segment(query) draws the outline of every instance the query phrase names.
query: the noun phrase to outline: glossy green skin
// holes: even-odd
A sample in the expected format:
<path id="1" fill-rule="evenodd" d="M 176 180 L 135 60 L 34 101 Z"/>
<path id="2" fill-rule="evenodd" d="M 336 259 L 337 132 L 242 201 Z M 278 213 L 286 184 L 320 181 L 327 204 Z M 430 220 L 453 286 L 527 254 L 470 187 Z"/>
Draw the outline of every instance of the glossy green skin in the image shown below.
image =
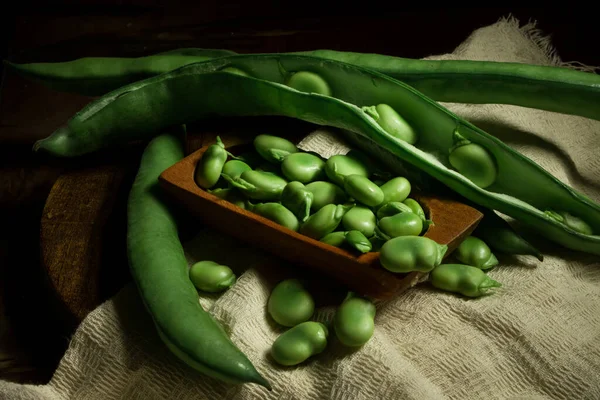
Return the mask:
<path id="1" fill-rule="evenodd" d="M 317 240 L 334 231 L 340 223 L 344 215 L 350 207 L 345 205 L 328 204 L 315 213 L 310 216 L 301 226 L 299 230 L 300 233 Z"/>
<path id="2" fill-rule="evenodd" d="M 333 322 L 335 335 L 342 344 L 349 347 L 358 347 L 362 346 L 370 340 L 374 332 L 375 326 L 374 320 L 376 313 L 376 308 L 374 304 L 366 298 L 350 294 L 337 309 L 335 313 Z"/>
<path id="3" fill-rule="evenodd" d="M 485 215 L 476 228 L 473 234 L 481 239 L 495 251 L 507 254 L 522 255 L 531 255 L 535 257 L 540 261 L 543 261 L 544 257 L 538 249 L 533 246 L 516 232 L 507 222 L 493 211 L 485 208 L 478 208 Z"/>
<path id="4" fill-rule="evenodd" d="M 276 202 L 268 202 L 255 205 L 252 209 L 252 212 L 266 218 L 294 231 L 297 231 L 300 225 L 297 217 L 291 211 L 281 204 Z"/>
<path id="5" fill-rule="evenodd" d="M 254 148 L 266 161 L 278 164 L 288 155 L 299 151 L 296 145 L 290 141 L 284 138 L 276 136 L 264 134 L 261 134 L 256 136 L 253 142 Z"/>
<path id="6" fill-rule="evenodd" d="M 384 243 L 380 250 L 380 262 L 383 267 L 391 272 L 400 273 L 406 273 L 414 271 L 429 272 L 440 264 L 446 254 L 448 247 L 447 245 L 441 245 L 433 240 L 423 236 L 402 236 L 393 238 Z"/>
<path id="7" fill-rule="evenodd" d="M 385 195 L 381 188 L 365 177 L 361 175 L 347 175 L 344 180 L 344 189 L 346 193 L 357 201 L 367 206 L 374 207 L 380 205 L 384 201 Z"/>
<path id="8" fill-rule="evenodd" d="M 238 68 L 232 67 L 227 67 L 219 71 L 231 73 L 243 76 L 250 76 L 248 73 Z"/>
<path id="9" fill-rule="evenodd" d="M 72 157 L 133 140 L 148 139 L 167 127 L 211 116 L 243 116 L 276 115 L 296 118 L 309 122 L 340 128 L 348 140 L 356 140 L 362 150 L 377 148 L 380 155 L 392 163 L 402 162 L 412 180 L 417 178 L 423 187 L 441 182 L 449 189 L 477 204 L 497 211 L 519 220 L 546 238 L 574 250 L 600 255 L 600 236 L 577 233 L 544 213 L 546 209 L 557 204 L 575 215 L 581 216 L 594 231 L 600 229 L 600 205 L 562 182 L 535 163 L 498 139 L 455 114 L 406 84 L 375 71 L 320 58 L 282 54 L 276 55 L 240 55 L 189 65 L 174 71 L 128 85 L 93 101 L 47 138 L 35 143 L 34 150 L 62 157 Z M 423 155 L 423 151 L 392 137 L 362 110 L 361 106 L 384 103 L 402 111 L 420 133 L 419 145 L 429 152 L 444 153 L 453 145 L 453 132 L 457 130 L 465 137 L 476 141 L 492 152 L 499 166 L 494 191 L 483 189 L 442 162 L 433 162 Z M 287 72 L 310 69 L 327 77 L 336 98 L 302 93 L 283 85 Z M 253 71 L 253 78 L 215 71 L 233 64 Z M 195 97 L 192 103 L 184 93 L 200 92 L 204 95 Z"/>
<path id="10" fill-rule="evenodd" d="M 404 177 L 396 177 L 389 180 L 382 185 L 380 187 L 383 192 L 384 196 L 382 203 L 383 204 L 390 202 L 403 202 L 409 195 L 412 189 L 412 187 L 408 179 Z"/>
<path id="11" fill-rule="evenodd" d="M 378 227 L 386 234 L 391 237 L 408 236 L 419 236 L 423 229 L 423 221 L 419 216 L 411 212 L 402 212 L 391 216 L 382 218 L 378 222 Z"/>
<path id="12" fill-rule="evenodd" d="M 498 264 L 498 260 L 489 247 L 483 240 L 474 236 L 468 236 L 458 246 L 453 254 L 456 259 L 461 263 L 473 266 L 485 270 L 492 268 Z"/>
<path id="13" fill-rule="evenodd" d="M 313 201 L 311 205 L 311 211 L 314 212 L 318 211 L 325 206 L 331 204 L 340 204 L 347 201 L 348 197 L 342 188 L 330 182 L 324 181 L 315 181 L 306 185 L 306 188 L 313 193 Z"/>
<path id="14" fill-rule="evenodd" d="M 401 202 L 393 201 L 392 202 L 388 202 L 378 208 L 377 213 L 377 219 L 380 220 L 386 217 L 390 217 L 400 213 L 411 213 L 414 211 L 410 207 Z"/>
<path id="15" fill-rule="evenodd" d="M 228 156 L 221 139 L 217 137 L 217 143 L 210 145 L 209 147 L 202 156 L 197 165 L 194 174 L 194 178 L 197 185 L 204 189 L 208 189 L 214 186 L 218 181 L 221 175 L 223 168 Z"/>
<path id="16" fill-rule="evenodd" d="M 291 181 L 298 181 L 306 184 L 315 181 L 321 180 L 325 178 L 325 171 L 324 173 L 325 162 L 317 156 L 304 152 L 296 152 L 285 157 L 281 164 L 281 171 L 286 178 Z"/>
<path id="17" fill-rule="evenodd" d="M 568 68 L 517 63 L 470 60 L 428 60 L 404 58 L 378 54 L 335 51 L 326 49 L 292 53 L 293 54 L 314 56 L 326 59 L 339 61 L 379 72 L 403 82 L 436 101 L 443 102 L 477 104 L 508 104 L 580 116 L 600 120 L 600 112 L 598 105 L 600 94 L 600 75 Z"/>
<path id="18" fill-rule="evenodd" d="M 464 138 L 458 132 L 454 132 L 454 144 L 451 148 L 449 154 L 449 162 L 452 167 L 477 185 L 482 188 L 486 188 L 494 183 L 498 174 L 496 163 L 492 154 L 479 144 L 473 142 Z"/>
<path id="19" fill-rule="evenodd" d="M 411 198 L 406 198 L 402 203 L 407 206 L 424 221 L 426 220 L 426 216 L 424 211 L 419 202 Z"/>
<path id="20" fill-rule="evenodd" d="M 281 194 L 288 182 L 284 179 L 272 173 L 255 170 L 249 170 L 242 173 L 239 178 L 230 180 L 230 183 L 237 188 L 245 195 L 251 199 L 269 201 L 279 201 Z"/>
<path id="21" fill-rule="evenodd" d="M 567 212 L 563 211 L 558 212 L 551 210 L 546 211 L 547 215 L 561 223 L 577 232 L 589 235 L 593 234 L 592 228 L 586 223 L 581 219 Z"/>
<path id="22" fill-rule="evenodd" d="M 294 213 L 300 222 L 304 222 L 309 218 L 314 196 L 312 192 L 308 190 L 303 183 L 296 181 L 291 181 L 284 188 L 281 195 L 281 204 Z"/>
<path id="23" fill-rule="evenodd" d="M 346 232 L 342 231 L 336 231 L 328 234 L 324 236 L 319 240 L 322 242 L 331 245 L 338 248 L 343 246 L 346 242 Z"/>
<path id="24" fill-rule="evenodd" d="M 291 366 L 299 364 L 305 361 L 309 358 L 323 352 L 327 346 L 327 341 L 329 333 L 327 328 L 323 323 L 312 321 L 306 321 L 291 328 L 281 334 L 274 342 L 271 349 L 271 357 L 279 364 L 285 366 Z"/>
<path id="25" fill-rule="evenodd" d="M 331 89 L 326 81 L 319 75 L 309 71 L 300 71 L 292 74 L 289 78 L 286 83 L 290 87 L 302 92 L 319 94 L 329 96 L 331 96 Z"/>
<path id="26" fill-rule="evenodd" d="M 189 64 L 226 56 L 235 55 L 233 51 L 213 49 L 185 48 L 137 58 L 117 57 L 86 57 L 64 62 L 19 64 L 6 62 L 7 67 L 27 78 L 57 91 L 78 93 L 87 96 L 100 96 L 125 85 L 170 71 Z"/>
<path id="27" fill-rule="evenodd" d="M 369 115 L 373 116 L 379 125 L 387 132 L 393 136 L 410 144 L 414 144 L 418 141 L 418 136 L 412 127 L 408 124 L 406 120 L 399 115 L 393 108 L 386 104 L 380 104 L 373 107 L 366 107 L 365 110 Z"/>
<path id="28" fill-rule="evenodd" d="M 375 214 L 369 208 L 358 205 L 347 211 L 342 219 L 342 225 L 346 231 L 355 230 L 359 231 L 367 237 L 373 236 L 375 227 L 377 223 Z"/>
<path id="29" fill-rule="evenodd" d="M 405 83 L 438 102 L 477 104 L 509 104 L 575 115 L 600 120 L 598 101 L 600 94 L 600 78 L 597 74 L 553 66 L 530 65 L 521 63 L 466 60 L 428 60 L 404 58 L 378 54 L 336 51 L 325 49 L 291 53 L 287 55 L 302 55 L 338 61 L 381 73 Z M 68 62 L 23 64 L 5 63 L 23 75 L 59 90 L 87 95 L 103 95 L 144 77 L 129 73 L 133 70 L 127 65 L 139 59 L 131 58 L 85 58 Z M 179 58 L 186 65 L 200 61 L 204 58 L 216 58 L 236 54 L 228 50 L 189 48 L 149 56 L 143 63 L 151 67 L 143 73 L 147 75 L 157 75 L 171 71 L 180 64 L 170 65 L 164 54 L 191 56 L 188 60 Z M 106 72 L 114 69 L 117 73 L 116 79 L 109 74 L 105 77 Z M 97 90 L 90 92 L 87 86 L 92 83 Z M 124 61 L 127 67 L 122 67 Z"/>
<path id="30" fill-rule="evenodd" d="M 232 178 L 239 178 L 242 173 L 252 169 L 248 164 L 242 161 L 233 159 L 226 162 L 225 163 L 222 170 L 222 173 L 227 175 Z"/>
<path id="31" fill-rule="evenodd" d="M 344 177 L 351 175 L 360 175 L 368 178 L 370 174 L 370 171 L 364 163 L 356 157 L 352 157 L 347 155 L 334 155 L 327 159 L 325 170 L 327 176 L 331 182 L 341 187 L 344 187 Z"/>
<path id="32" fill-rule="evenodd" d="M 372 244 L 369 240 L 361 231 L 355 230 L 350 230 L 344 233 L 345 243 L 352 248 L 362 253 L 369 253 L 372 249 Z"/>
<path id="33" fill-rule="evenodd" d="M 213 261 L 201 261 L 192 265 L 189 272 L 190 279 L 196 288 L 202 291 L 212 293 L 221 292 L 231 287 L 236 282 L 236 277 L 232 270 L 227 266 L 219 264 Z"/>
<path id="34" fill-rule="evenodd" d="M 138 172 L 132 185 L 127 204 L 127 254 L 132 277 L 139 291 L 142 300 L 153 321 L 162 340 L 177 357 L 202 373 L 220 380 L 233 383 L 254 382 L 269 388 L 269 384 L 256 370 L 250 361 L 231 341 L 217 321 L 198 303 L 198 293 L 188 275 L 188 265 L 183 248 L 179 240 L 177 223 L 171 210 L 163 200 L 158 184 L 158 177 L 166 169 L 183 159 L 184 155 L 183 144 L 173 135 L 161 134 L 149 142 L 142 155 Z"/>
<path id="35" fill-rule="evenodd" d="M 272 291 L 268 300 L 267 307 L 267 311 L 274 321 L 281 325 L 288 327 L 295 326 L 310 319 L 314 313 L 315 307 L 314 299 L 310 293 L 298 279 L 287 279 L 278 283 Z"/>
<path id="36" fill-rule="evenodd" d="M 441 264 L 435 268 L 430 272 L 429 279 L 432 285 L 437 288 L 442 290 L 461 294 L 468 297 L 479 297 L 490 293 L 490 289 L 503 286 L 488 276 L 483 270 L 469 265 L 459 264 Z"/>

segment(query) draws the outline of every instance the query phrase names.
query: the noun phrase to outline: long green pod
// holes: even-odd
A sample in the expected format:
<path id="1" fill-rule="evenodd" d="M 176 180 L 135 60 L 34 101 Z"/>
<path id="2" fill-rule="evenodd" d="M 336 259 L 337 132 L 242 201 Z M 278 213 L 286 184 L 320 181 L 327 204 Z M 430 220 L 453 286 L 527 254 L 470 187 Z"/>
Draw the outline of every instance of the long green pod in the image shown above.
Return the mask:
<path id="1" fill-rule="evenodd" d="M 245 116 L 272 115 L 292 117 L 317 124 L 338 127 L 350 142 L 379 159 L 397 174 L 405 176 L 412 182 L 416 176 L 439 182 L 475 203 L 503 213 L 530 225 L 545 237 L 571 249 L 600 254 L 600 236 L 578 232 L 544 212 L 559 205 L 562 211 L 583 219 L 596 232 L 600 232 L 600 206 L 589 198 L 569 187 L 531 160 L 473 124 L 463 119 L 408 85 L 382 74 L 348 64 L 305 56 L 281 55 L 251 55 L 227 57 L 183 67 L 175 71 L 139 82 L 122 89 L 121 95 L 108 101 L 101 99 L 93 102 L 50 136 L 36 143 L 34 148 L 39 151 L 47 151 L 58 156 L 77 156 L 112 145 L 155 135 L 166 126 L 194 121 L 207 116 Z M 450 167 L 447 151 L 453 147 L 457 131 L 460 137 L 484 147 L 499 167 L 493 184 L 482 188 Z M 367 108 L 381 103 L 389 105 L 402 114 L 420 136 L 414 146 L 383 131 Z M 291 71 L 311 70 L 325 79 L 331 87 L 332 96 L 299 92 L 283 84 Z M 250 77 L 227 73 L 213 72 L 231 66 L 252 72 Z"/>
<path id="2" fill-rule="evenodd" d="M 162 340 L 173 353 L 190 366 L 207 375 L 226 382 L 235 383 L 253 382 L 270 388 L 269 384 L 256 370 L 251 362 L 234 344 L 217 321 L 198 303 L 198 293 L 188 275 L 188 266 L 182 246 L 179 240 L 177 223 L 170 208 L 161 194 L 157 179 L 161 173 L 184 157 L 183 144 L 172 134 L 161 134 L 154 138 L 147 146 L 142 156 L 138 172 L 128 198 L 127 252 L 131 272 L 145 306 L 152 318 Z"/>
<path id="3" fill-rule="evenodd" d="M 304 55 L 338 61 L 374 70 L 392 77 L 410 85 L 436 101 L 477 104 L 508 104 L 580 116 L 600 120 L 600 75 L 564 67 L 507 62 L 467 60 L 431 60 L 413 59 L 372 53 L 346 52 L 324 49 L 310 51 L 286 53 Z M 223 49 L 202 49 L 188 48 L 141 58 L 88 58 L 60 63 L 7 64 L 22 74 L 60 90 L 86 94 L 102 95 L 136 80 L 168 72 L 178 67 L 200 61 L 201 57 L 214 58 L 229 56 L 236 53 Z M 104 77 L 105 69 L 115 74 Z"/>
<path id="4" fill-rule="evenodd" d="M 479 61 L 473 60 L 430 60 L 412 59 L 378 54 L 336 51 L 324 49 L 319 50 L 291 53 L 319 57 L 343 62 L 375 70 L 406 83 L 436 101 L 477 104 L 507 104 L 581 116 L 600 121 L 600 75 L 559 66 L 546 66 L 512 62 Z"/>
<path id="5" fill-rule="evenodd" d="M 235 53 L 228 50 L 192 48 L 184 48 L 142 57 L 86 57 L 64 62 L 50 62 L 18 64 L 7 61 L 4 62 L 10 69 L 31 80 L 42 84 L 57 91 L 72 92 L 88 96 L 101 96 L 122 86 L 176 69 L 182 66 L 221 57 L 234 55 Z"/>

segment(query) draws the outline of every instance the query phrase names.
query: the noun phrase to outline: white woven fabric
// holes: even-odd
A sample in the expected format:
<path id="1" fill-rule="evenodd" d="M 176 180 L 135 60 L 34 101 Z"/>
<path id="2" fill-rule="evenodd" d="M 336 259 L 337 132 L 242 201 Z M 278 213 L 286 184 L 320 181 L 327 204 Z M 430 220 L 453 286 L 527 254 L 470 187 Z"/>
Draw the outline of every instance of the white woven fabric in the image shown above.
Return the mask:
<path id="1" fill-rule="evenodd" d="M 295 368 L 281 368 L 268 361 L 267 352 L 280 331 L 267 318 L 265 308 L 270 290 L 289 270 L 271 270 L 260 267 L 270 257 L 230 238 L 210 235 L 216 256 L 240 273 L 238 282 L 224 294 L 201 297 L 202 304 L 225 326 L 232 339 L 273 385 L 272 393 L 257 385 L 230 386 L 198 374 L 170 354 L 160 342 L 133 286 L 126 287 L 120 294 L 99 307 L 82 322 L 52 380 L 47 385 L 37 386 L 0 382 L 0 398 L 14 400 L 109 399 L 341 399 L 600 399 L 600 265 L 598 257 L 567 251 L 545 241 L 535 242 L 546 255 L 543 264 L 531 257 L 499 257 L 502 264 L 488 274 L 505 286 L 492 296 L 471 300 L 433 290 L 424 282 L 391 301 L 378 305 L 374 337 L 359 351 L 349 351 L 333 342 L 321 355 Z M 600 202 L 600 171 L 597 153 L 600 143 L 600 122 L 514 106 L 445 104 L 455 113 L 480 124 L 572 186 Z M 515 20 L 504 20 L 477 30 L 451 54 L 435 56 L 430 59 L 462 59 L 508 61 L 553 65 L 559 61 L 532 26 L 520 27 Z M 345 153 L 345 148 L 323 138 L 303 143 L 308 146 Z M 330 321 L 335 309 L 328 306 L 317 310 L 314 320 Z M 190 263 L 196 259 L 194 243 L 185 243 Z M 205 240 L 211 232 L 200 232 L 198 240 Z"/>

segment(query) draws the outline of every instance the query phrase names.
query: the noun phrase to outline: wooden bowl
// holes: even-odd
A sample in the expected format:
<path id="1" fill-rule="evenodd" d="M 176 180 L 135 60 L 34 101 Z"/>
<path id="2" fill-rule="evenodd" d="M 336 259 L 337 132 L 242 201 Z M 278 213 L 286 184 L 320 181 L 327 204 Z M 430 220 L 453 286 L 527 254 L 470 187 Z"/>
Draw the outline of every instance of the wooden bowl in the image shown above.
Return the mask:
<path id="1" fill-rule="evenodd" d="M 198 217 L 208 226 L 238 239 L 257 246 L 272 254 L 288 261 L 299 268 L 307 267 L 326 274 L 357 293 L 379 300 L 386 300 L 416 284 L 423 273 L 415 272 L 405 274 L 393 273 L 383 268 L 379 262 L 379 252 L 371 252 L 361 255 L 329 245 L 286 228 L 268 219 L 241 208 L 206 191 L 195 183 L 194 176 L 196 165 L 209 145 L 205 143 L 203 147 L 193 152 L 176 164 L 164 171 L 159 178 L 160 186 L 190 212 Z M 424 236 L 448 246 L 445 257 L 451 254 L 462 240 L 474 230 L 483 216 L 479 211 L 455 200 L 418 193 L 413 190 L 409 195 L 421 204 L 426 214 L 433 222 Z M 252 147 L 249 137 L 245 143 L 228 143 L 224 140 L 226 148 L 233 154 Z"/>

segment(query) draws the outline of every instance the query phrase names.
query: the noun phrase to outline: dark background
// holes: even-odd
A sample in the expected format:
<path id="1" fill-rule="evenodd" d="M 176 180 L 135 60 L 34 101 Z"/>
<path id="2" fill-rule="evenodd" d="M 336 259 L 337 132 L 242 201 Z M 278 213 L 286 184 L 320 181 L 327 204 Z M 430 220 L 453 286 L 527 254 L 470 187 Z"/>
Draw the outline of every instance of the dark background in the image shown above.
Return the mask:
<path id="1" fill-rule="evenodd" d="M 426 7 L 389 7 L 380 2 L 361 2 L 352 8 L 347 2 L 328 5 L 324 3 L 255 1 L 241 4 L 227 1 L 204 2 L 201 7 L 187 8 L 163 8 L 161 1 L 66 1 L 37 4 L 33 2 L 18 2 L 14 11 L 3 10 L 0 14 L 0 57 L 18 62 L 66 60 L 84 56 L 138 56 L 152 49 L 161 50 L 178 47 L 224 47 L 240 52 L 299 51 L 319 48 L 378 53 L 415 58 L 450 52 L 475 29 L 491 24 L 503 17 L 512 15 L 523 23 L 537 20 L 537 28 L 551 37 L 558 54 L 564 61 L 577 61 L 587 65 L 600 66 L 599 38 L 597 14 L 586 8 L 563 2 L 561 7 L 527 8 L 498 7 L 494 8 Z M 59 172 L 33 156 L 30 149 L 36 135 L 16 135 L 14 126 L 0 126 L 0 283 L 0 350 L 0 379 L 42 383 L 48 380 L 67 346 L 74 325 L 61 323 L 58 312 L 49 305 L 48 295 L 41 275 L 39 249 L 40 217 L 48 194 Z M 0 98 L 0 110 L 11 102 L 11 98 Z M 176 32 L 168 38 L 157 34 L 165 31 Z M 133 21 L 129 28 L 122 24 L 123 20 Z"/>

